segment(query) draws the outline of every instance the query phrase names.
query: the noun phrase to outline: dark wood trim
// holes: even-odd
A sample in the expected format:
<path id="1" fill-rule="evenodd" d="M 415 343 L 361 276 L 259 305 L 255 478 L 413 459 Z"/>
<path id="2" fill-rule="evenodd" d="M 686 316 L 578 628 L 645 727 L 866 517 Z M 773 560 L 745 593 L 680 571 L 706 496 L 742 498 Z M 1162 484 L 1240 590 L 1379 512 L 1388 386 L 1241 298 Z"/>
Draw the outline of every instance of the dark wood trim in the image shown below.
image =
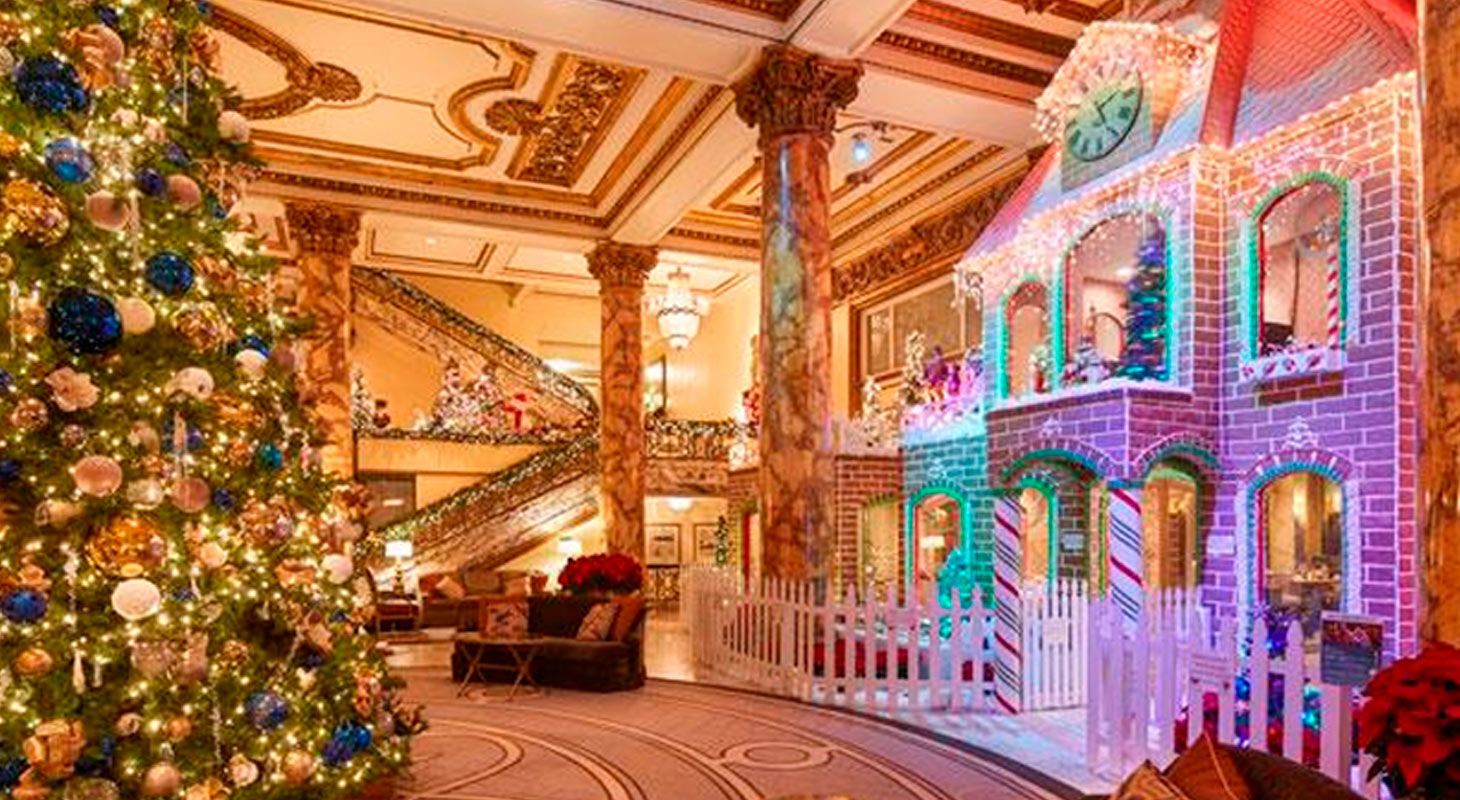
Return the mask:
<path id="1" fill-rule="evenodd" d="M 875 40 L 878 44 L 955 67 L 1006 80 L 1042 88 L 1052 80 L 1053 73 L 1025 65 L 894 31 L 885 31 Z"/>

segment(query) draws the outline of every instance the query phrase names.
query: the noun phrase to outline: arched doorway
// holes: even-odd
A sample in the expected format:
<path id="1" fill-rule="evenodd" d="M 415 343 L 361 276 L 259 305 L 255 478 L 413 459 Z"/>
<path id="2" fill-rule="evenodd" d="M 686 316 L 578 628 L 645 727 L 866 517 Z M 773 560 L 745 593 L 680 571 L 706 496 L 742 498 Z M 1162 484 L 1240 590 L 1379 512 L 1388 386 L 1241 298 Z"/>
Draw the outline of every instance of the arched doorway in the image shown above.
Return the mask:
<path id="1" fill-rule="evenodd" d="M 1019 498 L 1022 509 L 1023 578 L 1026 585 L 1048 584 L 1058 576 L 1058 547 L 1055 541 L 1057 500 L 1055 488 L 1051 485 L 1033 480 L 1022 481 Z"/>
<path id="2" fill-rule="evenodd" d="M 931 590 L 940 603 L 948 607 L 955 592 L 964 597 L 970 596 L 975 589 L 984 590 L 979 581 L 978 569 L 969 539 L 969 524 L 967 502 L 961 492 L 949 488 L 931 487 L 909 498 L 907 508 L 906 567 L 905 591 L 924 596 Z"/>
<path id="3" fill-rule="evenodd" d="M 1313 470 L 1294 470 L 1273 478 L 1259 489 L 1256 502 L 1258 566 L 1262 590 L 1260 597 L 1270 612 L 1300 621 L 1306 637 L 1318 632 L 1322 611 L 1340 611 L 1343 601 L 1343 541 L 1344 495 L 1341 485 L 1328 476 Z"/>
<path id="4" fill-rule="evenodd" d="M 1153 590 L 1190 589 L 1199 585 L 1201 575 L 1200 529 L 1202 496 L 1197 472 L 1184 462 L 1170 460 L 1157 463 L 1148 473 L 1142 498 L 1142 514 L 1145 585 Z"/>

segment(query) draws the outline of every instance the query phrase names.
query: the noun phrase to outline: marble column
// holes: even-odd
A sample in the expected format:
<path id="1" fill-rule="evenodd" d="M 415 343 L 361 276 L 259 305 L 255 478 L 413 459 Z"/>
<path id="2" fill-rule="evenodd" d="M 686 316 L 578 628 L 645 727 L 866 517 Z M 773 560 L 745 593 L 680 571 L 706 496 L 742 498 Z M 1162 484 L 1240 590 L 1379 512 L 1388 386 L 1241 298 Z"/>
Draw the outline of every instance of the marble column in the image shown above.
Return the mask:
<path id="1" fill-rule="evenodd" d="M 763 574 L 791 579 L 824 578 L 833 570 L 834 488 L 830 355 L 832 293 L 830 239 L 830 156 L 837 113 L 855 98 L 862 68 L 854 62 L 833 60 L 780 44 L 766 47 L 754 70 L 734 86 L 737 114 L 758 130 L 763 169 L 760 346 L 762 417 L 759 436 Z"/>
<path id="2" fill-rule="evenodd" d="M 306 401 L 312 405 L 312 412 L 325 434 L 326 443 L 321 449 L 323 468 L 344 478 L 354 474 L 350 365 L 351 256 L 359 240 L 360 215 L 357 210 L 318 202 L 290 201 L 284 206 L 290 236 L 296 245 L 299 280 L 296 302 L 301 313 L 313 319 L 314 327 L 304 336 L 301 371 L 305 383 Z"/>
<path id="3" fill-rule="evenodd" d="M 1460 0 L 1427 0 L 1424 5 L 1423 58 L 1424 102 L 1421 106 L 1425 224 L 1429 250 L 1424 295 L 1424 353 L 1421 463 L 1423 514 L 1425 613 L 1422 638 L 1460 645 L 1460 344 L 1460 60 L 1453 56 L 1460 48 Z"/>
<path id="4" fill-rule="evenodd" d="M 608 551 L 629 553 L 642 561 L 644 557 L 644 508 L 646 463 L 643 403 L 642 326 L 643 287 L 646 278 L 657 263 L 657 247 L 605 242 L 599 244 L 588 254 L 589 272 L 599 281 L 601 314 L 600 445 L 602 505 Z"/>

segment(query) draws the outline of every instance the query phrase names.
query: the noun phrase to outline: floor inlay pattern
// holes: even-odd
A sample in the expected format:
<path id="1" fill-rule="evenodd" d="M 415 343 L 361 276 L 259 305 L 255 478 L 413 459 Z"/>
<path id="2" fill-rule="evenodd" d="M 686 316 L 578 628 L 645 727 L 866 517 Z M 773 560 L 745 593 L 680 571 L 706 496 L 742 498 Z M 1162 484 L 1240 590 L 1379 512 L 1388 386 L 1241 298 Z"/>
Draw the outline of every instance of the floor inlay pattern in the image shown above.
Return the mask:
<path id="1" fill-rule="evenodd" d="M 426 703 L 432 729 L 415 740 L 413 773 L 402 795 L 407 800 L 757 800 L 766 798 L 843 796 L 855 800 L 1058 800 L 1061 796 L 977 755 L 892 725 L 800 704 L 707 687 L 654 680 L 642 691 L 602 695 L 557 690 L 504 702 L 500 693 L 474 690 L 460 699 L 440 670 L 403 669 L 412 699 Z"/>

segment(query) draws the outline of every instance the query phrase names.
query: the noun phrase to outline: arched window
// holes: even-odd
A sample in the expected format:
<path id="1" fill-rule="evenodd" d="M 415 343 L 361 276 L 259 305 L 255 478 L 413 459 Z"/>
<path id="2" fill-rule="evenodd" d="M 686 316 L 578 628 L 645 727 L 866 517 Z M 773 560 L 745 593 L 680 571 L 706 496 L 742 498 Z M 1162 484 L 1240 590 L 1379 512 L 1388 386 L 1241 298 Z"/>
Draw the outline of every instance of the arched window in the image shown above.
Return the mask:
<path id="1" fill-rule="evenodd" d="M 1149 213 L 1135 212 L 1113 216 L 1091 229 L 1070 252 L 1064 266 L 1062 345 L 1063 383 L 1073 385 L 1095 383 L 1115 374 L 1136 379 L 1160 379 L 1166 377 L 1167 321 L 1166 239 L 1161 219 Z"/>
<path id="2" fill-rule="evenodd" d="M 896 497 L 886 497 L 868 501 L 860 510 L 858 518 L 858 569 L 857 582 L 859 590 L 870 585 L 881 597 L 886 597 L 886 587 L 898 580 L 899 521 L 899 503 Z"/>
<path id="3" fill-rule="evenodd" d="M 931 494 L 918 501 L 912 512 L 913 577 L 917 583 L 938 583 L 951 562 L 956 562 L 962 543 L 963 511 L 961 501 L 947 494 Z"/>
<path id="4" fill-rule="evenodd" d="M 1293 615 L 1301 621 L 1306 635 L 1317 632 L 1322 610 L 1340 610 L 1342 600 L 1343 536 L 1343 495 L 1341 487 L 1328 477 L 1313 471 L 1297 471 L 1276 478 L 1263 487 L 1258 497 L 1257 517 L 1260 527 L 1258 540 L 1261 551 L 1259 562 L 1264 582 L 1265 603 L 1271 609 Z"/>
<path id="5" fill-rule="evenodd" d="M 1010 295 L 1005 310 L 1006 345 L 1004 382 L 1006 396 L 1015 397 L 1046 392 L 1050 389 L 1049 319 L 1049 298 L 1046 286 L 1036 281 L 1028 281 L 1018 286 Z"/>
<path id="6" fill-rule="evenodd" d="M 1200 555 L 1198 551 L 1198 484 L 1191 473 L 1177 464 L 1163 462 L 1152 469 L 1146 481 L 1142 498 L 1142 511 L 1146 585 L 1154 589 L 1193 588 L 1199 583 Z"/>
<path id="7" fill-rule="evenodd" d="M 1271 200 L 1260 213 L 1258 228 L 1258 274 L 1255 355 L 1259 357 L 1290 351 L 1311 349 L 1316 347 L 1339 348 L 1343 321 L 1343 198 L 1339 188 L 1327 180 L 1314 179 L 1302 183 Z"/>

